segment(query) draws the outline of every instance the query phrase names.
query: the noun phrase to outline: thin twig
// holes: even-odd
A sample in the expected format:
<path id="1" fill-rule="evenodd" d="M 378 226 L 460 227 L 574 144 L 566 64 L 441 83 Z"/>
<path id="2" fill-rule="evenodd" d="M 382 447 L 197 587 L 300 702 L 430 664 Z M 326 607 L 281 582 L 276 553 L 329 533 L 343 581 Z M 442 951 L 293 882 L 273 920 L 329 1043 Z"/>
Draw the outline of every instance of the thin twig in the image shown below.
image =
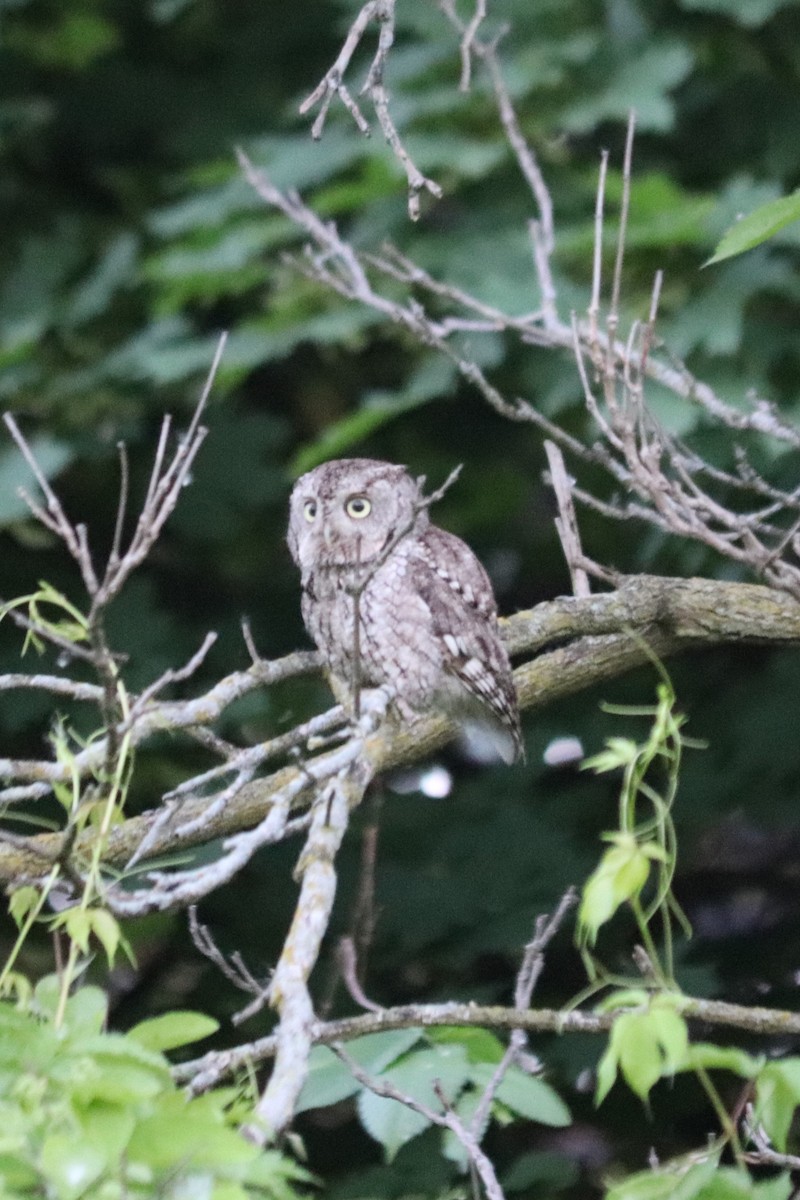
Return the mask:
<path id="1" fill-rule="evenodd" d="M 544 963 L 544 951 L 557 932 L 570 909 L 575 905 L 577 898 L 574 889 L 568 889 L 551 915 L 537 917 L 534 937 L 526 946 L 515 984 L 514 1007 L 521 1013 L 530 1009 L 532 997 Z M 497 1092 L 509 1068 L 520 1061 L 528 1040 L 526 1032 L 521 1028 L 512 1030 L 508 1046 L 484 1091 L 473 1115 L 470 1128 L 475 1137 L 479 1137 L 488 1120 Z"/>
<path id="2" fill-rule="evenodd" d="M 205 957 L 237 988 L 253 994 L 261 994 L 263 987 L 254 977 L 246 966 L 240 954 L 234 953 L 229 960 L 218 947 L 208 927 L 199 922 L 196 905 L 192 904 L 188 909 L 188 922 L 190 935 L 197 950 Z"/>
<path id="3" fill-rule="evenodd" d="M 569 478 L 560 448 L 552 440 L 546 439 L 544 445 L 549 464 L 550 480 L 556 497 L 559 513 L 555 523 L 572 581 L 573 593 L 576 597 L 588 597 L 591 592 L 589 578 L 586 572 L 580 564 L 584 559 L 574 506 L 572 500 L 572 482 Z"/>
<path id="4" fill-rule="evenodd" d="M 439 1112 L 399 1089 L 386 1078 L 378 1079 L 364 1070 L 340 1044 L 332 1043 L 331 1048 L 361 1085 L 379 1096 L 394 1100 L 424 1117 L 429 1123 L 450 1130 L 463 1147 L 470 1161 L 473 1165 L 484 1187 L 488 1200 L 504 1200 L 504 1194 L 500 1185 L 492 1162 L 481 1148 L 476 1137 L 464 1124 L 451 1107 L 452 1101 L 444 1093 L 438 1081 L 432 1081 L 432 1090 L 443 1111 Z"/>
<path id="5" fill-rule="evenodd" d="M 606 174 L 608 166 L 608 152 L 604 150 L 601 154 L 598 184 L 596 194 L 594 236 L 592 280 L 591 296 L 588 309 L 589 341 L 592 346 L 597 345 L 598 335 L 598 321 L 600 309 L 600 296 L 602 273 L 603 225 Z"/>
<path id="6" fill-rule="evenodd" d="M 405 147 L 390 112 L 388 94 L 384 84 L 384 72 L 395 34 L 395 0 L 367 0 L 352 23 L 337 58 L 318 85 L 301 103 L 299 111 L 304 115 L 319 103 L 320 109 L 311 129 L 312 137 L 318 140 L 322 135 L 330 106 L 334 96 L 338 97 L 362 133 L 368 135 L 370 131 L 369 124 L 343 80 L 353 56 L 367 29 L 374 20 L 378 22 L 378 45 L 360 93 L 368 96 L 386 141 L 403 168 L 408 182 L 408 209 L 410 218 L 415 222 L 420 216 L 420 193 L 424 190 L 438 199 L 442 196 L 442 188 L 418 169 Z"/>
<path id="7" fill-rule="evenodd" d="M 459 87 L 462 92 L 469 91 L 471 80 L 472 53 L 476 37 L 481 24 L 485 20 L 487 12 L 487 0 L 475 0 L 475 8 L 472 17 L 465 27 L 461 39 L 459 48 L 462 62 L 462 69 Z"/>
<path id="8" fill-rule="evenodd" d="M 629 114 L 624 155 L 622 193 L 616 257 L 613 277 L 612 294 L 608 318 L 610 331 L 612 336 L 618 322 L 623 267 L 630 199 L 632 170 L 632 158 L 635 127 L 635 110 L 631 110 Z"/>

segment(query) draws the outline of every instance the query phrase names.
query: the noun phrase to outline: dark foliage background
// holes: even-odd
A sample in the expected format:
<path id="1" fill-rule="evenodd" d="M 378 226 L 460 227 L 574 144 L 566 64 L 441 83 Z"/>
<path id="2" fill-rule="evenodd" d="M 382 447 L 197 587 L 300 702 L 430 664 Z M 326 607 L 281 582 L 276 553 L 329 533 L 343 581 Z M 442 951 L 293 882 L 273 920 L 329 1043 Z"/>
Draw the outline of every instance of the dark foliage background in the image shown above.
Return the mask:
<path id="1" fill-rule="evenodd" d="M 408 223 L 404 181 L 379 135 L 367 141 L 337 112 L 316 145 L 296 108 L 330 63 L 358 6 L 351 2 L 240 0 L 4 0 L 0 19 L 0 398 L 25 427 L 73 517 L 88 522 L 97 549 L 109 545 L 117 497 L 116 442 L 128 442 L 135 494 L 142 492 L 161 413 L 189 414 L 221 328 L 231 332 L 193 481 L 153 558 L 115 605 L 111 635 L 130 656 L 125 679 L 134 689 L 191 655 L 209 628 L 221 634 L 193 688 L 248 661 L 238 625 L 246 614 L 265 658 L 305 645 L 296 579 L 282 538 L 292 476 L 323 458 L 351 452 L 402 461 L 438 484 L 458 461 L 466 470 L 439 507 L 438 520 L 471 542 L 493 575 L 503 612 L 569 591 L 541 475 L 545 456 L 534 430 L 504 424 L 440 359 L 359 309 L 329 296 L 282 264 L 295 235 L 285 220 L 266 211 L 239 175 L 232 151 L 237 143 L 367 249 L 389 238 L 439 276 L 522 313 L 537 305 L 525 224 L 532 212 L 479 73 L 468 96 L 459 93 L 457 40 L 432 2 L 399 4 L 400 35 L 388 67 L 394 115 L 420 167 L 443 184 L 445 198 Z M 799 416 L 797 226 L 764 247 L 705 271 L 700 269 L 733 217 L 800 184 L 800 5 L 775 0 L 497 0 L 490 20 L 510 25 L 502 53 L 526 135 L 536 147 L 554 195 L 558 236 L 555 268 L 562 297 L 585 308 L 591 268 L 592 215 L 599 148 L 611 148 L 610 196 L 618 196 L 625 115 L 634 106 L 638 123 L 625 301 L 629 314 L 642 315 L 654 268 L 666 270 L 660 334 L 671 349 L 734 404 L 753 390 Z M 600 832 L 615 820 L 613 784 L 543 763 L 553 737 L 576 734 L 590 753 L 624 721 L 599 711 L 600 698 L 649 703 L 655 679 L 650 671 L 538 714 L 527 724 L 528 765 L 510 770 L 480 770 L 448 754 L 454 790 L 442 801 L 391 787 L 358 817 L 362 827 L 380 813 L 376 930 L 366 988 L 380 1003 L 459 997 L 508 1001 L 519 951 L 537 915 L 593 868 Z M 751 649 L 710 652 L 670 667 L 691 734 L 709 743 L 687 759 L 677 814 L 682 851 L 677 890 L 696 926 L 681 972 L 688 991 L 794 1007 L 800 975 L 798 656 Z M 656 1095 L 651 1124 L 619 1086 L 596 1116 L 581 1073 L 600 1048 L 571 1037 L 541 1048 L 579 1123 L 564 1134 L 513 1125 L 491 1146 L 513 1195 L 589 1194 L 609 1166 L 641 1167 L 657 1126 L 661 1155 L 694 1143 L 711 1119 L 689 1080 Z M 112 981 L 114 1020 L 122 1029 L 145 1014 L 187 1004 L 226 1017 L 241 1000 L 189 945 L 182 916 L 147 919 L 131 931 L 139 967 L 117 970 Z M 424 1137 L 408 1145 L 389 1169 L 346 1107 L 302 1123 L 312 1159 L 334 1196 L 440 1194 L 453 1180 Z M 266 851 L 201 911 L 220 942 L 265 975 L 279 950 L 291 911 L 293 845 Z M 0 446 L 0 595 L 17 596 L 45 577 L 80 604 L 80 587 L 60 549 L 32 525 L 14 491 L 24 475 L 10 443 Z M 494 379 L 578 433 L 585 422 L 574 362 L 545 350 L 511 351 L 499 334 L 470 347 Z M 732 575 L 705 551 L 633 525 L 609 525 L 587 515 L 581 531 L 592 556 L 626 571 Z M 257 741 L 326 704 L 324 685 L 305 681 L 246 698 L 228 718 L 230 734 Z M 52 717 L 49 696 L 3 695 L 0 714 L 6 752 L 35 757 Z M 144 807 L 203 760 L 167 744 L 141 761 L 132 803 Z M 716 429 L 653 387 L 649 398 L 663 421 L 725 466 L 731 451 Z M 563 1004 L 582 984 L 581 968 L 565 934 L 550 953 L 540 999 Z M 347 930 L 359 878 L 359 826 L 344 849 L 335 933 Z M 2 626 L 2 670 L 16 669 L 20 639 Z M 770 462 L 777 478 L 797 479 L 796 455 Z M 29 949 L 30 970 L 50 969 L 50 945 Z M 622 929 L 606 957 L 622 966 L 630 946 Z M 351 1002 L 336 991 L 330 1012 L 348 1011 Z M 323 965 L 316 993 L 328 993 Z"/>

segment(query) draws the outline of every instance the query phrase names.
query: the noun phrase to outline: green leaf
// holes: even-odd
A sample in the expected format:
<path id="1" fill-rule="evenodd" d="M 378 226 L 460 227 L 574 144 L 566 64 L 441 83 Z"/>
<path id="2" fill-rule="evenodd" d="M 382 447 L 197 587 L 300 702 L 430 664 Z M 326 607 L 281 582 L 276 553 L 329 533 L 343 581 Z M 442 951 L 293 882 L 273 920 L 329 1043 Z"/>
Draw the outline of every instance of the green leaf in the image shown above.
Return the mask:
<path id="1" fill-rule="evenodd" d="M 240 1169 L 240 1178 L 250 1185 L 261 1189 L 269 1200 L 296 1200 L 298 1193 L 291 1185 L 297 1184 L 308 1185 L 319 1185 L 319 1180 L 301 1166 L 274 1150 L 267 1150 Z M 307 1195 L 306 1190 L 301 1190 L 300 1195 Z"/>
<path id="2" fill-rule="evenodd" d="M 89 941 L 91 930 L 91 917 L 89 911 L 76 906 L 58 915 L 53 923 L 54 927 L 62 926 L 68 936 L 78 947 L 84 955 L 89 953 Z"/>
<path id="3" fill-rule="evenodd" d="M 77 326 L 101 315 L 107 308 L 116 292 L 122 287 L 133 283 L 136 264 L 136 255 L 138 248 L 138 238 L 131 232 L 125 231 L 116 235 L 105 248 L 89 274 L 84 277 L 71 296 L 66 313 L 67 324 Z"/>
<path id="4" fill-rule="evenodd" d="M 687 1023 L 670 1002 L 660 1002 L 660 998 L 656 998 L 651 1005 L 648 1018 L 664 1060 L 662 1073 L 672 1074 L 679 1070 L 686 1058 L 689 1048 Z"/>
<path id="5" fill-rule="evenodd" d="M 471 1062 L 495 1064 L 500 1062 L 504 1053 L 504 1046 L 496 1035 L 487 1030 L 475 1027 L 441 1026 L 426 1030 L 426 1037 L 428 1041 L 439 1044 L 456 1043 L 464 1047 Z"/>
<path id="6" fill-rule="evenodd" d="M 300 448 L 291 465 L 292 475 L 299 475 L 328 459 L 339 456 L 387 423 L 431 400 L 446 394 L 452 389 L 456 367 L 442 356 L 428 354 L 421 358 L 401 392 L 373 392 L 366 396 L 363 404 L 357 411 L 326 427 L 313 443 Z"/>
<path id="7" fill-rule="evenodd" d="M 354 1078 L 347 1066 L 328 1047 L 318 1046 L 312 1050 L 309 1060 L 309 1071 L 295 1111 L 301 1112 L 311 1108 L 326 1107 L 355 1094 L 361 1086 Z M 369 1074 L 377 1075 L 420 1041 L 423 1032 L 418 1029 L 408 1029 L 365 1035 L 346 1044 L 347 1053 Z"/>
<path id="8" fill-rule="evenodd" d="M 673 1164 L 668 1163 L 656 1169 L 640 1172 L 625 1179 L 608 1190 L 605 1200 L 692 1200 L 700 1195 L 705 1186 L 712 1180 L 718 1168 L 719 1154 L 713 1152 L 705 1162 L 690 1164 L 684 1160 Z"/>
<path id="9" fill-rule="evenodd" d="M 656 997 L 645 1011 L 622 1013 L 615 1021 L 609 1040 L 609 1044 L 598 1066 L 595 1104 L 602 1103 L 620 1071 L 630 1088 L 645 1101 L 653 1085 L 665 1074 L 672 1074 L 687 1067 L 689 1060 L 688 1033 L 684 1019 L 676 1010 L 676 1002 L 670 997 Z"/>
<path id="10" fill-rule="evenodd" d="M 117 1033 L 107 1033 L 84 1040 L 81 1045 L 82 1050 L 95 1056 L 98 1060 L 119 1062 L 143 1067 L 166 1079 L 170 1078 L 169 1064 L 159 1052 L 150 1050 L 128 1035 Z"/>
<path id="11" fill-rule="evenodd" d="M 360 1085 L 345 1065 L 328 1047 L 318 1046 L 313 1048 L 309 1057 L 309 1066 L 308 1073 L 296 1106 L 296 1112 L 301 1113 L 309 1109 L 327 1107 L 339 1102 L 358 1092 Z"/>
<path id="12" fill-rule="evenodd" d="M 127 1037 L 150 1050 L 163 1052 L 194 1043 L 212 1035 L 219 1029 L 219 1021 L 198 1012 L 180 1010 L 142 1021 L 128 1031 Z"/>
<path id="13" fill-rule="evenodd" d="M 97 59 L 109 53 L 119 44 L 119 33 L 115 25 L 98 15 L 87 11 L 66 12 L 61 15 L 57 22 L 39 32 L 36 38 L 23 34 L 18 27 L 16 41 L 22 41 L 28 53 L 34 56 L 42 66 L 54 68 L 64 68 L 77 72 L 86 68 Z"/>
<path id="14" fill-rule="evenodd" d="M 650 1021 L 649 1013 L 622 1014 L 615 1023 L 612 1036 L 618 1056 L 620 1070 L 631 1090 L 643 1100 L 647 1099 L 651 1089 L 661 1076 L 663 1061 L 658 1041 Z"/>
<path id="15" fill-rule="evenodd" d="M 646 882 L 650 871 L 649 857 L 642 849 L 632 834 L 614 834 L 610 836 L 614 844 L 603 856 L 598 866 L 585 884 L 578 917 L 579 925 L 590 943 L 594 943 L 600 926 L 606 922 L 624 902 L 637 896 Z"/>
<path id="16" fill-rule="evenodd" d="M 364 440 L 388 422 L 418 407 L 426 401 L 415 398 L 403 399 L 394 397 L 389 400 L 374 402 L 326 428 L 313 445 L 301 449 L 292 461 L 291 468 L 294 475 L 299 475 L 328 459 L 343 456 L 345 451 Z"/>
<path id="17" fill-rule="evenodd" d="M 102 1063 L 95 1061 L 93 1069 L 85 1075 L 76 1073 L 72 1088 L 72 1096 L 75 1103 L 85 1106 L 94 1102 L 104 1102 L 116 1105 L 128 1105 L 156 1097 L 164 1088 L 164 1081 L 145 1069 L 126 1063 Z"/>
<path id="18" fill-rule="evenodd" d="M 442 1140 L 442 1152 L 445 1158 L 456 1164 L 462 1173 L 467 1172 L 469 1165 L 469 1158 L 463 1145 L 452 1129 L 444 1129 Z M 471 1128 L 473 1118 L 481 1100 L 481 1091 L 474 1089 L 469 1089 L 461 1094 L 455 1104 L 453 1110 L 466 1128 Z M 488 1118 L 483 1127 L 475 1132 L 479 1143 L 483 1136 Z"/>
<path id="19" fill-rule="evenodd" d="M 506 1073 L 496 1093 L 497 1100 L 507 1106 L 515 1115 L 553 1127 L 561 1127 L 571 1124 L 571 1113 L 555 1090 L 541 1078 L 529 1074 L 513 1065 Z M 471 1078 L 479 1090 L 483 1090 L 492 1077 L 493 1069 L 488 1063 L 472 1069 Z"/>
<path id="20" fill-rule="evenodd" d="M 5 1196 L 13 1189 L 13 1200 L 17 1200 L 18 1195 L 27 1197 L 35 1195 L 40 1176 L 22 1154 L 18 1156 L 7 1153 L 0 1153 L 0 1179 L 7 1190 Z"/>
<path id="21" fill-rule="evenodd" d="M 764 1062 L 740 1050 L 707 1043 L 695 1043 L 689 1047 L 682 1069 L 692 1070 L 699 1066 L 705 1069 L 720 1069 L 730 1071 L 746 1079 L 751 1079 L 757 1076 Z"/>
<path id="22" fill-rule="evenodd" d="M 619 1059 L 616 1047 L 609 1043 L 599 1061 L 596 1072 L 596 1081 L 594 1102 L 597 1107 L 601 1105 L 616 1081 L 618 1075 Z"/>
<path id="23" fill-rule="evenodd" d="M 26 918 L 38 905 L 40 896 L 39 890 L 30 885 L 17 888 L 12 894 L 9 901 L 9 913 L 19 928 Z"/>
<path id="24" fill-rule="evenodd" d="M 90 909 L 89 914 L 91 931 L 100 942 L 105 951 L 109 968 L 111 968 L 121 939 L 121 932 L 119 924 L 112 914 L 102 909 Z"/>
<path id="25" fill-rule="evenodd" d="M 92 1144 L 65 1133 L 53 1133 L 44 1141 L 38 1166 L 45 1178 L 54 1188 L 59 1200 L 70 1200 L 83 1194 L 107 1166 L 105 1156 Z"/>
<path id="26" fill-rule="evenodd" d="M 629 739 L 618 737 L 606 738 L 606 750 L 584 759 L 581 764 L 581 769 L 591 769 L 597 773 L 601 773 L 626 766 L 635 761 L 639 752 L 639 747 L 635 742 Z"/>
<path id="27" fill-rule="evenodd" d="M 787 1170 L 770 1179 L 765 1179 L 758 1182 L 752 1187 L 752 1194 L 755 1200 L 789 1200 L 790 1196 L 794 1195 L 794 1184 L 791 1176 Z"/>
<path id="28" fill-rule="evenodd" d="M 735 223 L 723 236 L 717 246 L 713 255 L 704 265 L 707 266 L 742 253 L 759 245 L 796 220 L 800 219 L 800 190 L 790 195 L 765 203 Z"/>
<path id="29" fill-rule="evenodd" d="M 437 1082 L 446 1098 L 453 1104 L 471 1075 L 465 1051 L 458 1045 L 443 1045 L 421 1050 L 408 1056 L 399 1063 L 385 1071 L 381 1078 L 393 1084 L 403 1095 L 407 1095 L 434 1111 L 441 1112 L 443 1107 L 434 1090 L 434 1082 Z M 426 1128 L 430 1122 L 425 1116 L 396 1100 L 376 1095 L 364 1088 L 358 1097 L 358 1113 L 366 1131 L 383 1146 L 387 1158 L 390 1162 L 403 1145 Z"/>
<path id="30" fill-rule="evenodd" d="M 54 975 L 47 975 L 38 981 L 34 990 L 34 1002 L 37 1010 L 44 1016 L 54 1017 L 58 1007 L 61 993 L 61 986 L 58 977 Z"/>
<path id="31" fill-rule="evenodd" d="M 96 1103 L 75 1111 L 82 1130 L 82 1140 L 86 1146 L 94 1148 L 110 1164 L 116 1163 L 124 1151 L 136 1125 L 136 1117 L 130 1109 L 101 1103 Z"/>
<path id="32" fill-rule="evenodd" d="M 101 1034 L 107 1018 L 108 1002 L 107 997 L 103 990 L 94 986 L 86 986 L 78 989 L 67 1001 L 65 1008 L 65 1024 L 70 1033 L 79 1033 L 88 1035 Z"/>
<path id="33" fill-rule="evenodd" d="M 718 1169 L 700 1193 L 700 1200 L 787 1200 L 792 1191 L 791 1178 L 787 1171 L 770 1179 L 756 1182 L 745 1169 L 733 1167 L 724 1167 Z"/>
<path id="34" fill-rule="evenodd" d="M 786 1152 L 788 1132 L 796 1109 L 800 1102 L 800 1058 L 794 1057 L 767 1063 L 758 1074 L 756 1088 L 756 1111 L 757 1121 L 763 1124 L 771 1140 L 779 1151 Z"/>
<path id="35" fill-rule="evenodd" d="M 74 1044 L 74 1056 L 81 1055 L 81 1071 L 75 1070 L 76 1057 L 70 1057 L 63 1062 L 54 1064 L 54 1074 L 69 1086 L 75 1102 L 86 1106 L 97 1100 L 122 1105 L 153 1098 L 163 1091 L 172 1094 L 175 1090 L 166 1060 L 122 1035 L 105 1033 L 82 1038 Z"/>
<path id="36" fill-rule="evenodd" d="M 553 1151 L 534 1151 L 523 1155 L 516 1159 L 500 1181 L 506 1193 L 523 1191 L 528 1195 L 551 1194 L 563 1192 L 577 1183 L 579 1171 L 578 1163 L 567 1155 Z M 537 1190 L 531 1191 L 535 1184 Z"/>
<path id="37" fill-rule="evenodd" d="M 599 1013 L 605 1013 L 627 1008 L 638 1008 L 645 1007 L 650 1001 L 650 992 L 643 988 L 626 988 L 615 990 L 599 1001 L 595 1006 L 595 1011 Z"/>
<path id="38" fill-rule="evenodd" d="M 193 1169 L 216 1168 L 250 1162 L 259 1154 L 258 1148 L 233 1129 L 226 1127 L 202 1100 L 189 1101 L 179 1093 L 164 1098 L 155 1113 L 138 1123 L 128 1145 L 128 1155 L 132 1161 L 144 1164 L 154 1170 L 162 1171 L 178 1165 L 185 1165 Z"/>
<path id="39" fill-rule="evenodd" d="M 394 1100 L 379 1096 L 367 1090 L 362 1090 L 358 1097 L 358 1114 L 364 1128 L 369 1135 L 383 1146 L 387 1160 L 391 1162 L 403 1145 L 424 1131 L 431 1124 L 424 1115 Z"/>
<path id="40" fill-rule="evenodd" d="M 606 83 L 601 91 L 584 96 L 566 109 L 562 116 L 563 126 L 577 133 L 585 133 L 595 128 L 604 120 L 625 120 L 632 109 L 636 111 L 638 129 L 665 132 L 671 128 L 674 118 L 674 103 L 669 93 L 689 74 L 693 64 L 693 55 L 686 43 L 664 38 L 650 40 L 640 53 L 629 53 L 606 76 Z"/>

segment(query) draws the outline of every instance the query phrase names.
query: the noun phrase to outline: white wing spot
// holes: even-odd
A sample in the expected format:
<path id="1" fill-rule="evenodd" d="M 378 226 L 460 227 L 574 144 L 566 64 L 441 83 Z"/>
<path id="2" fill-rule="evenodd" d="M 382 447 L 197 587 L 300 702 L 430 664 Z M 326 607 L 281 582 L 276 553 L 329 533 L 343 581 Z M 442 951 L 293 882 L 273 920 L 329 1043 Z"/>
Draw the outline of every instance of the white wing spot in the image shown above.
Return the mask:
<path id="1" fill-rule="evenodd" d="M 461 652 L 458 639 L 453 634 L 446 633 L 443 638 L 445 644 L 450 653 L 456 658 Z"/>

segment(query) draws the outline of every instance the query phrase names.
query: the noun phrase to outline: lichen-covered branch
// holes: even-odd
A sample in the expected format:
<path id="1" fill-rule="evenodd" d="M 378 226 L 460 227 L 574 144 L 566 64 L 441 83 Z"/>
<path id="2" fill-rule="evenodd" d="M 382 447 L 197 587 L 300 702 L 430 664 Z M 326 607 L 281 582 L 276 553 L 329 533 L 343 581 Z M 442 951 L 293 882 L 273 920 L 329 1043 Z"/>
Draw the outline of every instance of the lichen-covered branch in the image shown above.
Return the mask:
<path id="1" fill-rule="evenodd" d="M 800 646 L 800 605 L 789 596 L 760 585 L 641 576 L 626 579 L 615 591 L 555 600 L 509 618 L 502 626 L 512 656 L 538 655 L 516 668 L 515 677 L 522 709 L 539 708 L 601 681 L 612 679 L 648 660 L 644 643 L 664 658 L 689 649 L 696 651 L 727 643 L 765 643 Z M 290 765 L 244 784 L 226 806 L 204 821 L 213 803 L 208 796 L 182 792 L 166 810 L 162 805 L 110 829 L 103 859 L 111 866 L 123 868 L 145 842 L 148 856 L 159 856 L 180 845 L 195 845 L 217 838 L 229 838 L 260 825 L 277 797 L 291 790 L 293 811 L 309 802 L 310 783 L 325 781 L 327 766 L 343 748 L 324 749 L 301 766 Z M 407 728 L 387 724 L 368 736 L 365 749 L 379 771 L 422 759 L 438 750 L 455 732 L 446 718 L 431 714 Z M 49 833 L 23 839 L 24 845 L 0 845 L 0 881 L 10 884 L 40 875 L 61 853 L 63 836 Z M 163 703 L 151 732 L 213 722 L 225 706 L 214 688 L 201 699 Z M 94 833 L 90 828 L 77 835 L 70 851 L 76 864 L 92 851 Z M 287 660 L 264 665 L 263 677 L 270 677 L 270 665 L 280 669 Z M 308 655 L 304 667 L 315 661 Z"/>
<path id="2" fill-rule="evenodd" d="M 612 1012 L 565 1011 L 543 1008 L 532 1008 L 522 1011 L 512 1006 L 452 1002 L 440 1004 L 413 1004 L 393 1007 L 327 1022 L 317 1021 L 310 1027 L 313 1044 L 345 1042 L 373 1033 L 406 1028 L 449 1026 L 473 1027 L 523 1031 L 528 1034 L 603 1034 L 611 1030 L 616 1014 Z M 800 1035 L 800 1014 L 784 1010 L 687 997 L 682 1000 L 682 1014 L 690 1020 L 717 1027 L 741 1030 L 759 1037 L 795 1037 Z M 273 1034 L 223 1051 L 212 1051 L 197 1059 L 175 1066 L 172 1072 L 178 1082 L 190 1085 L 192 1092 L 202 1092 L 247 1066 L 270 1060 L 275 1056 L 277 1042 Z"/>

